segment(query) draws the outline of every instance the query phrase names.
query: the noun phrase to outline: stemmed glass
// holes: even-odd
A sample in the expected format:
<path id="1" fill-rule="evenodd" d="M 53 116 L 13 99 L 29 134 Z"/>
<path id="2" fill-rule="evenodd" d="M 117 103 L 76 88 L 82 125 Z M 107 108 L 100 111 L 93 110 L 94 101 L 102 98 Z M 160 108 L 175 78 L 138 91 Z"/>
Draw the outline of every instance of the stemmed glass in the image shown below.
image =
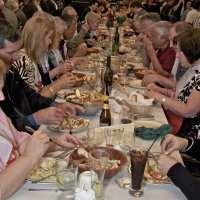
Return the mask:
<path id="1" fill-rule="evenodd" d="M 124 93 L 126 93 L 126 88 L 128 85 L 128 81 L 129 83 L 128 76 L 127 78 L 125 71 L 122 75 L 121 73 L 120 80 L 120 85 L 122 85 Z"/>

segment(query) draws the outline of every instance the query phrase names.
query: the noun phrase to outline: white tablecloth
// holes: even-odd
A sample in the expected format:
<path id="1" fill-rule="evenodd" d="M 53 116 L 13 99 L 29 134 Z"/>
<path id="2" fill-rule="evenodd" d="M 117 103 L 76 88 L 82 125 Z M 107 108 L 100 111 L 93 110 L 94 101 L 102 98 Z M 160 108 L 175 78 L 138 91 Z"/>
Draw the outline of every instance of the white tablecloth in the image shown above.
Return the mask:
<path id="1" fill-rule="evenodd" d="M 25 182 L 25 184 L 9 199 L 12 200 L 52 200 L 56 199 L 56 191 L 54 190 L 29 191 L 30 188 L 45 189 L 54 189 L 56 188 L 54 184 L 33 184 L 29 182 Z M 150 184 L 146 184 L 144 187 L 144 195 L 139 199 L 144 200 L 161 200 L 159 199 L 166 200 L 182 200 L 186 199 L 182 193 L 177 187 L 172 184 L 162 184 L 158 185 Z M 117 179 L 127 174 L 127 167 L 114 177 L 105 181 L 105 200 L 130 200 L 134 198 L 129 194 L 127 189 L 120 188 L 116 183 L 116 179 Z M 151 114 L 155 115 L 155 120 L 160 122 L 167 123 L 167 121 L 161 106 L 158 104 L 152 108 Z M 100 111 L 96 116 L 88 117 L 90 120 L 90 127 L 98 127 Z M 136 143 L 139 143 L 148 147 L 152 141 L 147 141 L 137 138 L 136 139 Z M 156 152 L 160 151 L 160 141 L 158 140 L 153 147 L 151 151 Z M 173 156 L 182 162 L 181 156 L 178 152 L 174 152 Z M 86 130 L 79 133 L 75 133 L 79 136 L 86 136 Z"/>

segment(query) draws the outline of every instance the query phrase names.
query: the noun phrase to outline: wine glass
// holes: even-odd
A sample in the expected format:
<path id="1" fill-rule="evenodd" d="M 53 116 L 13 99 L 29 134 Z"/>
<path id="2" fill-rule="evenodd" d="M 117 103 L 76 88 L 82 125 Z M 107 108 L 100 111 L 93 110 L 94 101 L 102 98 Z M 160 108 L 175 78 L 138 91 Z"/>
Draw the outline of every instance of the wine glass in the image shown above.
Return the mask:
<path id="1" fill-rule="evenodd" d="M 126 88 L 128 85 L 129 80 L 128 77 L 127 77 L 125 72 L 121 74 L 120 79 L 120 84 L 123 88 L 125 94 L 126 92 Z"/>
<path id="2" fill-rule="evenodd" d="M 125 152 L 127 154 L 128 154 L 130 149 L 135 145 L 135 136 L 134 131 L 130 131 L 126 130 L 126 132 L 125 130 L 122 136 L 121 143 L 120 145 L 121 147 Z"/>

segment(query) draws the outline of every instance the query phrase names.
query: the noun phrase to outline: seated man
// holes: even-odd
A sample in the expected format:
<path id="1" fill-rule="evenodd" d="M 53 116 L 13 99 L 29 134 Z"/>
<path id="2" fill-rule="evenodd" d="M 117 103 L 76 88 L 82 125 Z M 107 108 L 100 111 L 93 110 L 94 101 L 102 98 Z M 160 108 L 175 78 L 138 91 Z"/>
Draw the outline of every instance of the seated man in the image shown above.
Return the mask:
<path id="1" fill-rule="evenodd" d="M 79 18 L 80 23 L 81 22 L 85 20 L 85 15 L 86 17 L 87 13 L 91 11 L 96 12 L 99 5 L 99 2 L 96 0 L 92 0 L 89 2 L 89 6 L 85 8 Z"/>
<path id="2" fill-rule="evenodd" d="M 174 49 L 170 46 L 170 42 L 168 36 L 169 30 L 171 26 L 170 22 L 165 21 L 161 21 L 153 24 L 149 27 L 149 31 L 146 36 L 142 37 L 146 48 L 147 57 L 148 57 L 150 62 L 149 63 L 148 67 L 158 73 L 167 77 L 170 75 L 175 59 L 175 53 Z"/>
<path id="3" fill-rule="evenodd" d="M 29 126 L 36 129 L 42 124 L 52 124 L 59 125 L 63 120 L 65 115 L 71 115 L 75 114 L 76 108 L 84 110 L 82 107 L 67 103 L 57 103 L 50 99 L 43 97 L 32 89 L 24 82 L 19 74 L 9 69 L 14 60 L 18 59 L 18 51 L 20 48 L 20 35 L 18 31 L 6 21 L 0 18 L 0 59 L 3 60 L 6 65 L 7 70 L 7 74 L 3 90 L 5 100 L 0 103 L 2 109 L 11 119 L 13 123 L 18 130 L 25 130 L 25 126 Z"/>
<path id="4" fill-rule="evenodd" d="M 145 85 L 145 86 L 150 83 L 158 83 L 163 86 L 169 89 L 174 89 L 176 86 L 176 84 L 185 72 L 186 72 L 187 68 L 182 67 L 180 64 L 178 59 L 177 58 L 172 69 L 171 74 L 172 77 L 168 78 L 163 76 L 159 74 L 153 73 L 146 74 L 143 80 L 143 85 Z M 193 28 L 192 25 L 186 22 L 175 22 L 171 27 L 169 31 L 170 48 L 171 47 L 173 47 L 173 40 L 176 36 L 181 34 Z"/>
<path id="5" fill-rule="evenodd" d="M 66 45 L 69 58 L 70 57 L 80 57 L 86 55 L 87 51 L 87 47 L 85 43 L 84 42 L 84 38 L 89 29 L 89 25 L 87 23 L 83 24 L 81 24 L 81 28 L 80 32 L 76 34 L 77 24 L 77 14 L 74 8 L 70 6 L 66 6 L 62 12 L 62 16 L 61 17 L 66 24 L 67 26 L 64 32 L 63 36 L 66 43 L 63 44 Z"/>

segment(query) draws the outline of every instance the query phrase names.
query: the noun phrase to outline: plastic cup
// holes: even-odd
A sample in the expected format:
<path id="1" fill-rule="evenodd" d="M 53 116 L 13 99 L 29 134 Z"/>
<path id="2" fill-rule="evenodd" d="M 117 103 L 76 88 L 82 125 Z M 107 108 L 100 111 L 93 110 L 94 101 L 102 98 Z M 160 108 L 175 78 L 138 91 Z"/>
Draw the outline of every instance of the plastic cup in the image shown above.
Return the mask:
<path id="1" fill-rule="evenodd" d="M 104 198 L 104 187 L 103 189 L 104 177 L 106 168 L 109 157 L 108 153 L 102 150 L 98 150 L 98 149 L 90 152 L 89 158 L 89 162 L 91 175 L 92 184 L 92 188 L 95 192 L 95 196 L 96 200 L 103 200 Z"/>

